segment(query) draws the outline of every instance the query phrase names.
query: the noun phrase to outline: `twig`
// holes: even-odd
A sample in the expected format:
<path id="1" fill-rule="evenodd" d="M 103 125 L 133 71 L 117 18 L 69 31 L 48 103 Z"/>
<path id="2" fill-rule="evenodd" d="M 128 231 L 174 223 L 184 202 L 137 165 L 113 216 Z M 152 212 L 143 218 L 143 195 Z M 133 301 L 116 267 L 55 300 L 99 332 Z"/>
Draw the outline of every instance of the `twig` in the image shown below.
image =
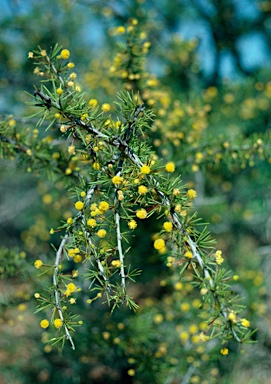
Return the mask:
<path id="1" fill-rule="evenodd" d="M 75 350 L 75 346 L 73 342 L 73 340 L 67 327 L 64 321 L 64 318 L 62 309 L 60 301 L 60 292 L 58 286 L 58 276 L 59 266 L 64 247 L 66 243 L 68 238 L 68 234 L 66 233 L 62 240 L 57 252 L 54 267 L 53 281 L 54 287 L 55 305 L 58 311 L 60 319 L 62 320 L 64 327 L 66 335 L 66 338 L 70 341 L 72 350 Z"/>
<path id="2" fill-rule="evenodd" d="M 92 246 L 93 244 L 91 240 L 90 235 L 85 229 L 86 223 L 85 217 L 80 211 L 77 216 L 80 218 L 84 226 L 83 230 L 85 235 L 86 235 L 89 245 Z M 104 268 L 100 260 L 95 258 L 96 263 L 97 261 L 98 268 L 101 273 L 102 276 L 105 281 L 108 282 L 108 280 L 106 276 Z M 92 186 L 88 191 L 85 199 L 88 204 L 93 195 L 96 188 L 96 186 Z M 107 286 L 108 290 L 111 290 L 111 287 L 109 283 L 108 284 Z"/>
<path id="3" fill-rule="evenodd" d="M 121 264 L 120 268 L 121 282 L 122 289 L 124 294 L 125 294 L 125 282 L 126 278 L 125 276 L 124 261 L 124 257 L 122 249 L 122 245 L 121 240 L 122 240 L 120 228 L 120 217 L 118 211 L 116 210 L 115 218 L 117 234 L 117 244 L 119 256 L 119 259 Z"/>

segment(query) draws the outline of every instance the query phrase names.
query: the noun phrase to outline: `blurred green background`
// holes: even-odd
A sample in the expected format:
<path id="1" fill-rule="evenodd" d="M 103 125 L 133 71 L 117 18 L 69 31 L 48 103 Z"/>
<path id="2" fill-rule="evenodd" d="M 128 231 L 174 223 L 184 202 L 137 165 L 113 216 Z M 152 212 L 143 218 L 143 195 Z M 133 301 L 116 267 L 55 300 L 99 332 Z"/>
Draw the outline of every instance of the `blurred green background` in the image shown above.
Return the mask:
<path id="1" fill-rule="evenodd" d="M 1 160 L 0 175 L 1 179 L 0 210 L 1 266 L 0 317 L 0 382 L 4 384 L 47 383 L 79 384 L 94 383 L 225 383 L 270 383 L 271 354 L 270 294 L 271 216 L 270 168 L 271 156 L 269 136 L 271 95 L 270 65 L 271 43 L 271 1 L 241 0 L 172 0 L 80 1 L 64 0 L 30 1 L 1 0 L 0 24 L 0 113 L 2 118 L 8 118 L 10 126 L 22 130 L 33 129 L 35 121 L 27 118 L 34 109 L 27 104 L 31 99 L 24 91 L 32 93 L 39 80 L 33 73 L 34 66 L 26 55 L 38 46 L 48 50 L 57 43 L 70 50 L 80 84 L 88 98 L 95 97 L 101 102 L 112 102 L 116 93 L 124 88 L 129 89 L 130 83 L 116 76 L 113 69 L 117 52 L 122 51 L 124 43 L 114 36 L 114 27 L 125 25 L 130 18 L 135 18 L 151 44 L 144 70 L 153 76 L 153 89 L 143 91 L 148 104 L 153 104 L 157 118 L 148 139 L 162 159 L 174 161 L 184 181 L 198 192 L 195 208 L 203 219 L 210 224 L 210 229 L 224 255 L 225 262 L 236 277 L 232 290 L 243 298 L 241 303 L 247 306 L 244 317 L 250 319 L 252 328 L 258 328 L 255 338 L 257 343 L 241 347 L 231 343 L 229 356 L 221 356 L 219 340 L 201 344 L 196 336 L 204 327 L 200 314 L 198 296 L 187 277 L 180 285 L 178 273 L 165 267 L 163 255 L 154 254 L 150 240 L 158 225 L 153 219 L 143 224 L 136 234 L 142 241 L 132 240 L 133 266 L 144 270 L 137 283 L 129 288 L 141 309 L 135 314 L 122 307 L 111 315 L 109 308 L 97 302 L 87 305 L 88 289 L 83 286 L 83 294 L 76 304 L 85 322 L 75 336 L 76 348 L 74 353 L 67 344 L 63 350 L 51 347 L 48 341 L 51 335 L 39 327 L 40 314 L 34 314 L 36 304 L 33 295 L 44 285 L 32 263 L 42 256 L 44 260 L 54 257 L 51 244 L 59 244 L 59 236 L 48 232 L 71 214 L 72 205 L 67 194 L 63 194 L 63 185 L 54 180 L 38 178 L 20 167 L 20 162 Z M 264 136 L 263 143 L 257 142 L 259 134 Z M 9 254 L 4 247 L 14 250 Z"/>

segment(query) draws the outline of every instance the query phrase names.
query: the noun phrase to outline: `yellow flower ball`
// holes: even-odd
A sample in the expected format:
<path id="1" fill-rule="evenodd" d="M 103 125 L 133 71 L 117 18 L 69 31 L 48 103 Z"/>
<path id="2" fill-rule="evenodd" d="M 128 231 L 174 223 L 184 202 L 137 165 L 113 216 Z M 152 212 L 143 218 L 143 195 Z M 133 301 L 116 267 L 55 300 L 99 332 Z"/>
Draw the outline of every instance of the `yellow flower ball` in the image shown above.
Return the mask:
<path id="1" fill-rule="evenodd" d="M 166 232 L 171 232 L 173 228 L 173 226 L 172 222 L 164 222 L 163 226 Z"/>
<path id="2" fill-rule="evenodd" d="M 93 167 L 94 170 L 100 170 L 100 164 L 96 162 L 94 162 L 92 167 Z"/>
<path id="3" fill-rule="evenodd" d="M 133 230 L 134 229 L 137 227 L 137 222 L 134 220 L 132 220 L 128 222 L 128 224 L 129 228 Z"/>
<path id="4" fill-rule="evenodd" d="M 243 318 L 245 319 L 241 319 L 241 322 L 242 326 L 246 327 L 246 328 L 250 327 L 250 323 L 247 319 Z"/>
<path id="5" fill-rule="evenodd" d="M 173 173 L 175 170 L 175 164 L 172 162 L 168 162 L 170 163 L 167 163 L 165 168 L 168 173 Z"/>
<path id="6" fill-rule="evenodd" d="M 149 174 L 151 171 L 150 167 L 146 165 L 142 166 L 140 170 L 141 172 L 141 173 L 145 174 Z"/>
<path id="7" fill-rule="evenodd" d="M 36 260 L 34 263 L 35 268 L 39 269 L 43 264 L 44 263 L 40 260 Z"/>
<path id="8" fill-rule="evenodd" d="M 122 265 L 121 264 L 120 260 L 113 260 L 111 263 L 112 266 L 118 268 Z"/>
<path id="9" fill-rule="evenodd" d="M 76 263 L 80 263 L 82 260 L 83 259 L 81 255 L 75 255 L 73 259 L 74 262 Z"/>
<path id="10" fill-rule="evenodd" d="M 139 219 L 143 219 L 147 218 L 147 212 L 144 208 L 140 208 L 142 209 L 136 211 L 136 215 Z"/>
<path id="11" fill-rule="evenodd" d="M 156 314 L 153 319 L 156 324 L 159 324 L 163 322 L 164 320 L 164 316 L 161 314 Z"/>
<path id="12" fill-rule="evenodd" d="M 133 369 L 129 369 L 127 372 L 128 375 L 131 376 L 135 376 L 135 370 Z"/>
<path id="13" fill-rule="evenodd" d="M 164 240 L 159 238 L 160 239 L 155 240 L 154 244 L 154 248 L 157 250 L 160 250 L 164 248 L 165 246 L 165 242 Z"/>
<path id="14" fill-rule="evenodd" d="M 84 203 L 80 201 L 77 201 L 75 204 L 75 209 L 77 209 L 79 211 L 83 209 L 84 205 Z"/>
<path id="15" fill-rule="evenodd" d="M 232 312 L 228 314 L 228 319 L 233 322 L 237 321 L 236 320 L 236 315 Z"/>
<path id="16" fill-rule="evenodd" d="M 125 33 L 125 27 L 123 26 L 118 26 L 116 29 L 116 33 L 120 35 Z"/>
<path id="17" fill-rule="evenodd" d="M 191 259 L 193 256 L 192 252 L 190 251 L 186 251 L 184 256 L 189 259 Z"/>
<path id="18" fill-rule="evenodd" d="M 142 195 L 146 195 L 148 191 L 148 188 L 146 186 L 142 185 L 141 184 L 138 188 L 138 194 Z"/>
<path id="19" fill-rule="evenodd" d="M 75 284 L 74 283 L 70 283 L 67 285 L 67 289 L 71 292 L 72 292 L 72 293 L 76 291 L 77 288 Z"/>
<path id="20" fill-rule="evenodd" d="M 63 323 L 61 319 L 55 319 L 54 322 L 55 329 L 56 328 L 58 329 L 62 327 Z"/>
<path id="21" fill-rule="evenodd" d="M 87 221 L 87 225 L 93 228 L 94 228 L 97 224 L 95 219 L 90 219 Z"/>
<path id="22" fill-rule="evenodd" d="M 109 112 L 111 108 L 110 104 L 107 103 L 103 103 L 101 108 L 103 112 Z"/>
<path id="23" fill-rule="evenodd" d="M 60 54 L 61 58 L 64 59 L 68 59 L 70 56 L 70 51 L 67 49 L 63 49 Z"/>
<path id="24" fill-rule="evenodd" d="M 112 182 L 114 185 L 118 185 L 122 183 L 123 181 L 123 177 L 119 176 L 115 175 L 117 176 L 115 176 L 112 178 Z"/>
<path id="25" fill-rule="evenodd" d="M 187 196 L 191 199 L 193 199 L 197 197 L 197 194 L 195 190 L 191 189 L 190 188 L 187 192 Z"/>
<path id="26" fill-rule="evenodd" d="M 70 155 L 74 155 L 75 153 L 75 147 L 76 146 L 72 145 L 68 147 L 68 152 Z"/>
<path id="27" fill-rule="evenodd" d="M 49 326 L 49 321 L 47 319 L 43 319 L 40 323 L 40 327 L 44 329 L 48 328 Z"/>
<path id="28" fill-rule="evenodd" d="M 89 105 L 91 108 L 95 108 L 98 104 L 98 101 L 95 99 L 90 99 L 89 101 Z"/>
<path id="29" fill-rule="evenodd" d="M 224 355 L 228 355 L 229 351 L 227 348 L 222 348 L 220 351 L 221 354 Z"/>
<path id="30" fill-rule="evenodd" d="M 108 210 L 109 208 L 109 204 L 105 201 L 101 201 L 99 205 L 99 210 L 104 212 Z"/>
<path id="31" fill-rule="evenodd" d="M 100 229 L 99 231 L 98 229 L 97 236 L 100 238 L 104 238 L 105 237 L 107 233 L 106 230 L 102 229 Z"/>

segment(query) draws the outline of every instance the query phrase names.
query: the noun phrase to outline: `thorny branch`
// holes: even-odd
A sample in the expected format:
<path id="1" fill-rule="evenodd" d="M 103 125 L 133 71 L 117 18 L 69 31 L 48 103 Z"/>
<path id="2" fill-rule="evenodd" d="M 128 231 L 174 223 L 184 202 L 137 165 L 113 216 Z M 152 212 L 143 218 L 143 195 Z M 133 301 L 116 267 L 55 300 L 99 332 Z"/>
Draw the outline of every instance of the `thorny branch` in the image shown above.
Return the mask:
<path id="1" fill-rule="evenodd" d="M 124 155 L 135 165 L 140 169 L 143 165 L 143 164 L 139 157 L 133 152 L 126 140 L 125 140 L 118 136 L 110 137 L 99 130 L 91 123 L 87 123 L 69 113 L 65 113 L 61 110 L 61 106 L 56 102 L 52 100 L 40 90 L 35 90 L 35 96 L 39 96 L 43 103 L 44 107 L 48 108 L 50 107 L 54 107 L 62 112 L 63 116 L 67 118 L 73 123 L 87 131 L 89 133 L 97 137 L 102 138 L 107 145 L 112 146 L 119 150 Z M 203 273 L 203 274 L 211 289 L 215 301 L 219 306 L 221 315 L 228 320 L 228 316 L 226 308 L 221 303 L 214 291 L 215 285 L 213 280 L 207 267 L 206 267 L 197 245 L 183 227 L 176 213 L 171 213 L 174 226 L 185 236 L 193 254 L 193 259 L 196 260 Z M 163 192 L 159 190 L 159 184 L 150 174 L 149 176 L 156 187 L 162 202 L 170 208 L 170 201 Z M 241 341 L 233 328 L 232 329 L 233 337 L 239 342 Z"/>
<path id="2" fill-rule="evenodd" d="M 65 323 L 64 322 L 64 318 L 62 309 L 60 301 L 60 292 L 58 286 L 58 276 L 59 266 L 62 255 L 64 248 L 65 245 L 68 239 L 68 234 L 66 233 L 62 240 L 57 252 L 54 267 L 53 281 L 54 287 L 55 305 L 58 311 L 60 319 L 62 320 L 66 335 L 67 339 L 70 341 L 72 349 L 75 350 L 75 346 L 69 331 Z"/>

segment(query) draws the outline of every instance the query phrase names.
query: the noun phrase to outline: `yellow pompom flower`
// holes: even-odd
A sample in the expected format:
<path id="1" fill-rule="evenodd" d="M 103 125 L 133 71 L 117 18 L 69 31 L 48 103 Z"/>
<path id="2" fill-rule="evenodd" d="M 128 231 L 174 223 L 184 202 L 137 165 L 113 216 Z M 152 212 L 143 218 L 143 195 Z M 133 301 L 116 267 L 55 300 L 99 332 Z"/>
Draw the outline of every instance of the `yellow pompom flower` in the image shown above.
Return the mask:
<path id="1" fill-rule="evenodd" d="M 80 253 L 80 249 L 78 248 L 72 248 L 68 250 L 68 255 L 69 257 L 73 257 L 77 254 Z"/>
<path id="2" fill-rule="evenodd" d="M 142 185 L 141 184 L 138 188 L 138 194 L 143 195 L 144 195 L 148 192 L 148 188 L 146 186 Z"/>
<path id="3" fill-rule="evenodd" d="M 102 229 L 100 229 L 99 231 L 98 229 L 97 236 L 100 238 L 104 238 L 105 237 L 107 233 L 106 230 Z"/>
<path id="4" fill-rule="evenodd" d="M 94 162 L 92 167 L 93 167 L 94 170 L 100 170 L 100 164 L 98 162 Z"/>
<path id="5" fill-rule="evenodd" d="M 173 191 L 173 195 L 176 196 L 180 194 L 180 190 L 178 188 L 174 188 Z"/>
<path id="6" fill-rule="evenodd" d="M 217 250 L 215 254 L 216 262 L 219 266 L 220 265 L 222 264 L 224 260 L 222 256 L 222 252 L 223 251 L 219 250 L 218 251 Z"/>
<path id="7" fill-rule="evenodd" d="M 147 211 L 143 208 L 140 209 L 136 211 L 136 216 L 140 219 L 145 219 L 147 216 Z"/>
<path id="8" fill-rule="evenodd" d="M 103 212 L 107 211 L 109 208 L 109 204 L 105 201 L 101 201 L 99 205 L 99 210 Z"/>
<path id="9" fill-rule="evenodd" d="M 173 173 L 175 170 L 175 164 L 172 162 L 170 162 L 166 164 L 165 168 L 168 173 Z"/>
<path id="10" fill-rule="evenodd" d="M 73 259 L 74 262 L 76 263 L 80 263 L 82 260 L 83 259 L 81 255 L 75 255 Z"/>
<path id="11" fill-rule="evenodd" d="M 73 270 L 72 273 L 72 278 L 74 278 L 78 277 L 79 272 L 77 271 L 79 270 Z"/>
<path id="12" fill-rule="evenodd" d="M 164 248 L 165 246 L 165 242 L 164 240 L 159 238 L 160 239 L 155 240 L 154 244 L 154 248 L 157 250 L 160 250 Z"/>
<path id="13" fill-rule="evenodd" d="M 43 264 L 42 260 L 36 260 L 34 263 L 35 268 L 39 269 Z"/>
<path id="14" fill-rule="evenodd" d="M 173 226 L 172 222 L 164 222 L 163 226 L 166 232 L 171 232 L 173 228 Z"/>
<path id="15" fill-rule="evenodd" d="M 72 293 L 75 292 L 77 288 L 75 284 L 74 283 L 70 283 L 67 285 L 67 289 Z"/>
<path id="16" fill-rule="evenodd" d="M 67 65 L 68 68 L 71 69 L 75 67 L 75 64 L 73 62 L 69 62 Z"/>
<path id="17" fill-rule="evenodd" d="M 176 282 L 174 287 L 175 287 L 176 290 L 181 291 L 183 288 L 183 284 L 180 282 Z"/>
<path id="18" fill-rule="evenodd" d="M 61 58 L 64 59 L 68 59 L 70 56 L 70 51 L 67 49 L 63 49 L 60 54 Z"/>
<path id="19" fill-rule="evenodd" d="M 90 219 L 87 221 L 87 225 L 93 228 L 94 228 L 97 224 L 95 219 Z"/>
<path id="20" fill-rule="evenodd" d="M 125 27 L 123 26 L 118 26 L 116 29 L 116 33 L 120 35 L 125 33 Z"/>
<path id="21" fill-rule="evenodd" d="M 74 155 L 75 153 L 75 147 L 76 146 L 72 145 L 68 147 L 68 152 L 70 155 Z"/>
<path id="22" fill-rule="evenodd" d="M 121 264 L 120 260 L 113 260 L 111 263 L 112 266 L 118 268 L 122 265 Z"/>
<path id="23" fill-rule="evenodd" d="M 58 329 L 62 327 L 63 323 L 61 319 L 55 319 L 54 322 L 55 329 L 56 328 Z"/>
<path id="24" fill-rule="evenodd" d="M 91 108 L 95 108 L 98 104 L 98 101 L 95 99 L 90 99 L 89 101 L 89 105 Z"/>
<path id="25" fill-rule="evenodd" d="M 184 256 L 187 258 L 191 259 L 193 256 L 193 255 L 191 251 L 186 251 Z"/>
<path id="26" fill-rule="evenodd" d="M 187 192 L 187 196 L 191 199 L 193 199 L 197 197 L 197 194 L 195 190 L 191 189 L 190 188 Z"/>
<path id="27" fill-rule="evenodd" d="M 228 314 L 228 319 L 232 322 L 236 322 L 236 315 L 232 312 Z"/>
<path id="28" fill-rule="evenodd" d="M 70 216 L 67 220 L 67 224 L 70 225 L 74 224 L 73 223 L 73 220 Z"/>
<path id="29" fill-rule="evenodd" d="M 124 196 L 122 191 L 120 190 L 117 191 L 118 195 L 118 199 L 119 201 L 123 201 L 124 200 Z"/>
<path id="30" fill-rule="evenodd" d="M 132 220 L 128 222 L 128 224 L 129 228 L 133 230 L 134 229 L 137 227 L 137 222 L 134 220 Z"/>
<path id="31" fill-rule="evenodd" d="M 69 77 L 69 78 L 73 80 L 77 78 L 77 74 L 74 72 L 72 72 Z"/>
<path id="32" fill-rule="evenodd" d="M 65 133 L 68 129 L 68 127 L 64 125 L 61 125 L 60 127 L 60 131 L 63 133 Z"/>
<path id="33" fill-rule="evenodd" d="M 57 94 L 60 95 L 63 93 L 63 92 L 62 88 L 57 88 L 56 91 Z"/>
<path id="34" fill-rule="evenodd" d="M 141 172 L 141 173 L 145 174 L 149 174 L 151 171 L 150 167 L 146 165 L 142 166 L 140 170 Z"/>
<path id="35" fill-rule="evenodd" d="M 119 176 L 115 175 L 117 176 L 114 176 L 112 179 L 112 183 L 115 185 L 121 184 L 123 181 L 123 177 Z"/>
<path id="36" fill-rule="evenodd" d="M 131 376 L 135 376 L 135 370 L 133 369 L 129 369 L 127 372 L 128 375 Z"/>
<path id="37" fill-rule="evenodd" d="M 92 203 L 94 204 L 91 204 L 90 209 L 92 211 L 94 211 L 98 208 L 96 203 Z"/>
<path id="38" fill-rule="evenodd" d="M 222 348 L 220 351 L 221 354 L 224 355 L 228 355 L 229 351 L 228 348 Z"/>
<path id="39" fill-rule="evenodd" d="M 48 328 L 49 326 L 49 321 L 47 319 L 43 319 L 40 323 L 40 327 L 44 329 Z"/>
<path id="40" fill-rule="evenodd" d="M 101 108 L 103 112 L 109 112 L 111 108 L 110 104 L 107 103 L 103 103 Z"/>
<path id="41" fill-rule="evenodd" d="M 246 327 L 246 328 L 250 327 L 250 323 L 247 319 L 243 318 L 245 319 L 241 319 L 241 322 L 242 326 Z"/>
<path id="42" fill-rule="evenodd" d="M 84 203 L 80 201 L 77 201 L 74 206 L 75 206 L 75 210 L 76 209 L 79 211 L 83 209 L 84 205 Z"/>

